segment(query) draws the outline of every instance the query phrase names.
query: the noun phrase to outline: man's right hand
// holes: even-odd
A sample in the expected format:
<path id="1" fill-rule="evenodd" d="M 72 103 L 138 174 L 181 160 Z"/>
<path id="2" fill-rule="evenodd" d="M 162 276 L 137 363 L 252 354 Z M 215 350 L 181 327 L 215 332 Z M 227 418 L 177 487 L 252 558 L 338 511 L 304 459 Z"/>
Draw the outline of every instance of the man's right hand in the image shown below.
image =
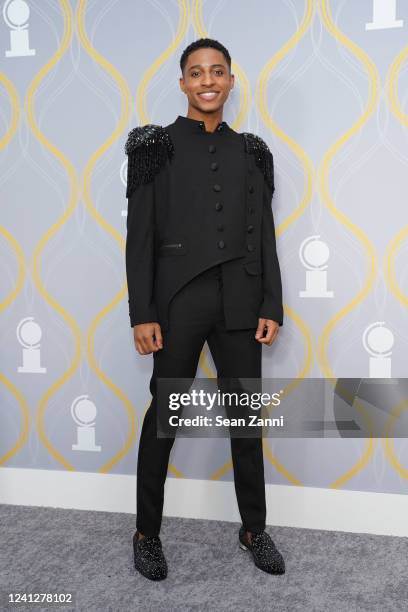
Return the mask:
<path id="1" fill-rule="evenodd" d="M 163 348 L 163 342 L 160 324 L 156 322 L 150 322 L 148 323 L 143 323 L 133 326 L 135 346 L 140 355 L 146 355 L 159 350 Z"/>

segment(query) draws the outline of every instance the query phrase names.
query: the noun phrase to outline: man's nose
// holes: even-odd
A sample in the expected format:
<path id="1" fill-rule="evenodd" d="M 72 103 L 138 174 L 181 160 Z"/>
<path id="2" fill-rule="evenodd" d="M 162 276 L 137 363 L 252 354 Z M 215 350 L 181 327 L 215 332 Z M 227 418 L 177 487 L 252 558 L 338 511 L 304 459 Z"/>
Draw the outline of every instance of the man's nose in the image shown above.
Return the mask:
<path id="1" fill-rule="evenodd" d="M 213 84 L 213 77 L 211 72 L 207 73 L 204 73 L 202 79 L 202 85 L 204 85 L 208 86 Z"/>

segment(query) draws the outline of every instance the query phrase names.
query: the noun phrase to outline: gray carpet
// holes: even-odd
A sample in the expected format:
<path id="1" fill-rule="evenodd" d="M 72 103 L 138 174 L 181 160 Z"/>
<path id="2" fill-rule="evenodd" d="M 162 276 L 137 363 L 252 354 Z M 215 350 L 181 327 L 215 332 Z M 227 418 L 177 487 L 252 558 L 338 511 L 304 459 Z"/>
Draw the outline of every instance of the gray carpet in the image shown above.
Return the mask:
<path id="1" fill-rule="evenodd" d="M 335 612 L 408 610 L 408 538 L 403 538 L 277 527 L 267 527 L 268 531 L 285 558 L 286 574 L 279 576 L 268 575 L 255 567 L 249 552 L 240 550 L 237 541 L 238 524 L 190 519 L 163 518 L 161 537 L 169 568 L 168 579 L 158 583 L 147 580 L 133 569 L 132 537 L 135 530 L 135 516 L 129 514 L 0 505 L 0 588 L 3 599 L 6 590 L 75 592 L 76 606 L 62 606 L 22 605 L 6 608 L 4 598 L 0 603 L 0 609 L 31 610 L 137 611 L 179 612 L 184 611 L 314 611 Z"/>

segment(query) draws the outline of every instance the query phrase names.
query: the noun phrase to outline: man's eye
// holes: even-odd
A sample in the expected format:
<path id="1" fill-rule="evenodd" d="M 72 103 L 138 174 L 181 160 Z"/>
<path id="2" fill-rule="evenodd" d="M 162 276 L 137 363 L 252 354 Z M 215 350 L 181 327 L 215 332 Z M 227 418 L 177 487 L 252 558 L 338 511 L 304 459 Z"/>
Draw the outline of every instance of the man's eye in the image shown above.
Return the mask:
<path id="1" fill-rule="evenodd" d="M 216 70 L 216 73 L 220 74 L 218 75 L 223 75 L 223 70 Z"/>
<path id="2" fill-rule="evenodd" d="M 191 76 L 197 75 L 200 73 L 196 72 L 192 72 L 194 73 L 191 73 Z"/>

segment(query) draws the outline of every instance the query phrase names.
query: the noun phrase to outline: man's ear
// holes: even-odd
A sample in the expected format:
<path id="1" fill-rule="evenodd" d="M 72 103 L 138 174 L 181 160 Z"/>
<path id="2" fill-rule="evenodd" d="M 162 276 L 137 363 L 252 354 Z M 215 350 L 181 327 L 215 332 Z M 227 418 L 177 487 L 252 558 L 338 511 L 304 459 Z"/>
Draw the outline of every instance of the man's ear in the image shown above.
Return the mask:
<path id="1" fill-rule="evenodd" d="M 182 77 L 179 78 L 179 83 L 181 91 L 183 91 L 184 94 L 184 78 Z"/>

